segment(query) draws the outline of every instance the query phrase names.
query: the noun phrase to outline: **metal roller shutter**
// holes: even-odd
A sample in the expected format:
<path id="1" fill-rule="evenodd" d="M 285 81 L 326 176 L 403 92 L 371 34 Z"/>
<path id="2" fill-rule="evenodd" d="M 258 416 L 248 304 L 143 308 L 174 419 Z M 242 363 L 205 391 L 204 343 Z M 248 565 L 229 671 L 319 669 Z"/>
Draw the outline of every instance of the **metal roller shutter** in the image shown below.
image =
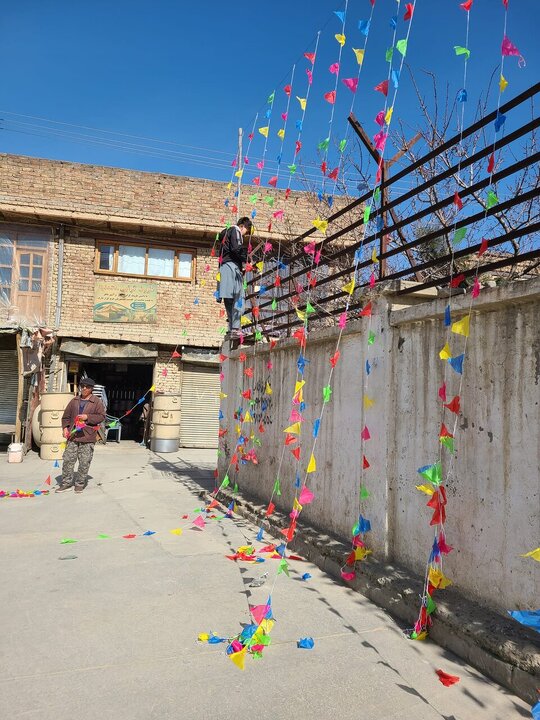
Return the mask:
<path id="1" fill-rule="evenodd" d="M 0 424 L 14 425 L 16 421 L 17 408 L 18 380 L 17 370 L 18 364 L 15 334 L 0 336 Z"/>
<path id="2" fill-rule="evenodd" d="M 219 396 L 220 390 L 219 369 L 206 366 L 184 364 L 182 372 L 180 446 L 184 447 L 205 448 L 218 448 L 219 412 Z"/>

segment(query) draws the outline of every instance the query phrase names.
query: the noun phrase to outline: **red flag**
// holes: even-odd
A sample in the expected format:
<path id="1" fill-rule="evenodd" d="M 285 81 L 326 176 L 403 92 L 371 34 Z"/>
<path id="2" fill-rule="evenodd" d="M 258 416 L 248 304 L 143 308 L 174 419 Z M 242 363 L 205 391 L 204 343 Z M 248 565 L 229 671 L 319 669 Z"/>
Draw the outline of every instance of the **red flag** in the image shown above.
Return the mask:
<path id="1" fill-rule="evenodd" d="M 265 515 L 268 517 L 273 513 L 275 509 L 275 505 L 271 502 L 270 502 L 266 511 Z"/>
<path id="2" fill-rule="evenodd" d="M 480 257 L 487 251 L 488 247 L 488 241 L 486 238 L 482 238 L 481 244 L 480 248 L 478 252 L 478 257 Z"/>
<path id="3" fill-rule="evenodd" d="M 293 449 L 292 452 L 293 456 L 299 461 L 300 459 L 300 455 L 301 449 L 299 445 L 298 447 Z"/>
<path id="4" fill-rule="evenodd" d="M 459 682 L 461 677 L 457 676 L 451 675 L 439 669 L 435 671 L 438 676 L 441 683 L 447 687 Z M 472 0 L 469 0 L 471 4 L 472 4 Z"/>
<path id="5" fill-rule="evenodd" d="M 314 53 L 304 53 L 304 57 L 309 60 L 312 64 L 314 64 L 316 56 L 316 54 Z"/>
<path id="6" fill-rule="evenodd" d="M 449 286 L 452 288 L 457 288 L 465 279 L 465 275 L 463 274 L 459 274 L 451 280 Z"/>
<path id="7" fill-rule="evenodd" d="M 380 182 L 382 177 L 382 162 L 383 164 L 382 158 L 377 168 L 375 183 L 377 186 Z"/>
<path id="8" fill-rule="evenodd" d="M 51 476 L 49 475 L 45 481 L 45 484 L 50 486 L 51 484 Z"/>
<path id="9" fill-rule="evenodd" d="M 180 353 L 178 353 L 175 349 L 170 357 L 174 359 L 180 358 L 182 357 Z"/>
<path id="10" fill-rule="evenodd" d="M 364 454 L 363 457 L 363 469 L 368 469 L 370 466 L 370 464 Z"/>
<path id="11" fill-rule="evenodd" d="M 274 285 L 276 288 L 281 286 L 281 277 L 278 275 L 276 275 L 274 283 Z"/>
<path id="12" fill-rule="evenodd" d="M 444 384 L 439 388 L 438 393 L 439 398 L 444 402 L 445 402 L 447 398 L 446 391 L 446 383 L 442 383 Z"/>
<path id="13" fill-rule="evenodd" d="M 332 368 L 335 368 L 338 361 L 340 357 L 340 352 L 338 349 L 330 359 L 330 363 Z"/>
<path id="14" fill-rule="evenodd" d="M 335 103 L 336 96 L 336 92 L 335 91 L 331 91 L 324 94 L 324 98 L 328 103 L 333 104 Z"/>
<path id="15" fill-rule="evenodd" d="M 291 85 L 287 85 L 284 87 L 284 91 L 287 96 L 290 96 L 292 88 Z"/>
<path id="16" fill-rule="evenodd" d="M 295 153 L 293 154 L 297 155 L 301 149 L 302 145 L 301 141 L 297 140 L 296 142 L 295 140 Z M 290 193 L 290 190 L 289 191 Z"/>
<path id="17" fill-rule="evenodd" d="M 253 377 L 253 368 L 249 367 L 244 370 L 244 374 L 248 377 Z"/>
<path id="18" fill-rule="evenodd" d="M 453 203 L 456 205 L 459 210 L 461 210 L 463 208 L 463 204 L 461 199 L 457 191 L 455 191 Z"/>
<path id="19" fill-rule="evenodd" d="M 222 363 L 229 358 L 225 355 L 224 354 L 220 354 L 220 362 Z"/>
<path id="20" fill-rule="evenodd" d="M 404 15 L 404 20 L 406 21 L 411 20 L 414 10 L 414 5 L 411 3 L 407 3 L 405 7 L 406 7 L 406 11 Z"/>
<path id="21" fill-rule="evenodd" d="M 322 174 L 325 175 L 327 170 L 327 163 L 324 161 L 323 161 L 320 166 Z"/>
<path id="22" fill-rule="evenodd" d="M 495 160 L 494 153 L 492 153 L 489 158 L 487 170 L 487 172 L 491 174 L 493 172 L 494 168 Z"/>
<path id="23" fill-rule="evenodd" d="M 456 414 L 459 414 L 460 410 L 460 396 L 455 396 L 451 401 L 450 403 L 443 405 L 447 408 L 452 412 Z"/>
<path id="24" fill-rule="evenodd" d="M 239 358 L 238 358 L 241 363 L 245 362 L 247 358 L 247 356 L 244 352 L 240 353 Z"/>
<path id="25" fill-rule="evenodd" d="M 328 178 L 333 180 L 337 180 L 338 174 L 338 167 L 336 167 L 328 174 Z"/>
<path id="26" fill-rule="evenodd" d="M 440 428 L 439 437 L 448 437 L 452 438 L 453 436 L 448 430 L 445 425 L 446 424 L 442 423 Z"/>
<path id="27" fill-rule="evenodd" d="M 372 314 L 372 305 L 371 301 L 367 303 L 367 305 L 360 311 L 360 316 L 365 317 L 370 317 Z"/>
<path id="28" fill-rule="evenodd" d="M 259 316 L 260 311 L 258 306 L 254 305 L 253 307 L 252 305 L 252 313 L 254 318 L 258 318 Z"/>
<path id="29" fill-rule="evenodd" d="M 273 187 L 276 187 L 278 179 L 277 176 L 274 176 L 269 179 L 268 184 L 269 185 Z"/>
<path id="30" fill-rule="evenodd" d="M 214 499 L 206 506 L 206 510 L 209 510 L 215 507 L 219 506 L 218 500 Z"/>
<path id="31" fill-rule="evenodd" d="M 250 400 L 252 395 L 251 394 L 251 389 L 249 389 L 247 390 L 242 392 L 241 394 L 243 398 Z"/>
<path id="32" fill-rule="evenodd" d="M 287 446 L 293 444 L 297 441 L 297 438 L 293 435 L 287 434 L 285 438 L 285 445 Z"/>
<path id="33" fill-rule="evenodd" d="M 259 425 L 259 433 L 263 434 L 265 431 L 264 424 L 261 422 Z"/>
<path id="34" fill-rule="evenodd" d="M 376 86 L 375 86 L 374 90 L 380 92 L 386 97 L 388 94 L 388 90 L 389 84 L 388 80 L 384 80 Z"/>
<path id="35" fill-rule="evenodd" d="M 277 340 L 273 339 L 271 340 L 270 341 L 270 350 L 271 350 L 276 346 L 277 342 Z M 271 366 L 268 368 L 271 369 Z"/>
<path id="36" fill-rule="evenodd" d="M 285 199 L 286 201 L 289 197 L 291 193 L 291 189 L 289 188 L 287 188 L 285 192 Z"/>
<path id="37" fill-rule="evenodd" d="M 473 0 L 466 0 L 466 1 L 460 4 L 460 7 L 466 11 L 470 11 L 471 8 L 473 3 Z"/>
<path id="38" fill-rule="evenodd" d="M 236 453 L 231 457 L 231 464 L 236 464 L 238 461 L 238 457 Z"/>

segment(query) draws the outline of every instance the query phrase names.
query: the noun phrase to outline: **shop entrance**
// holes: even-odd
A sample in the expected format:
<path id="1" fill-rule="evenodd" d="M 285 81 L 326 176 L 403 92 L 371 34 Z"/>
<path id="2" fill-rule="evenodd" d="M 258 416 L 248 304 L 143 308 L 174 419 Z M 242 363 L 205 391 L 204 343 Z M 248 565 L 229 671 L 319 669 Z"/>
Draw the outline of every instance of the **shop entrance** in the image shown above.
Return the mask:
<path id="1" fill-rule="evenodd" d="M 107 415 L 113 418 L 119 418 L 133 408 L 132 412 L 121 421 L 122 430 L 120 439 L 138 442 L 142 441 L 145 425 L 142 415 L 144 404 L 137 404 L 138 400 L 144 396 L 152 385 L 154 366 L 149 363 L 117 361 L 100 361 L 80 358 L 76 360 L 67 360 L 68 378 L 69 387 L 76 393 L 81 378 L 85 375 L 94 379 L 97 385 L 104 387 L 107 410 Z M 150 403 L 152 398 L 150 393 L 146 397 Z M 101 396 L 101 391 L 98 387 L 96 394 Z"/>

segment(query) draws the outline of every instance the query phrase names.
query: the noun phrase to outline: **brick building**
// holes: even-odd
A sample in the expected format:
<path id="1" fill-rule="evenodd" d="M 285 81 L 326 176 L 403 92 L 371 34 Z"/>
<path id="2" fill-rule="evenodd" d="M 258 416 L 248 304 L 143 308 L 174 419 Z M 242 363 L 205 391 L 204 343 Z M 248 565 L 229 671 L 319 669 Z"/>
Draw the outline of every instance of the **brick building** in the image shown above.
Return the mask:
<path id="1" fill-rule="evenodd" d="M 226 184 L 206 180 L 2 154 L 0 158 L 0 327 L 21 324 L 53 328 L 56 338 L 45 389 L 54 391 L 75 390 L 83 372 L 107 387 L 109 415 L 120 416 L 153 385 L 161 392 L 183 394 L 180 440 L 183 445 L 216 444 L 219 395 L 218 355 L 226 320 L 213 296 L 217 261 L 212 249 L 222 216 L 233 217 L 223 201 L 232 193 Z M 285 204 L 283 192 L 270 189 L 261 193 L 268 201 L 257 203 L 257 232 L 254 240 L 284 240 L 277 223 L 268 231 L 274 210 L 286 207 L 287 231 L 301 231 L 310 226 L 314 215 L 309 199 L 302 193 L 292 193 Z M 11 389 L 15 380 L 8 380 L 12 347 L 4 351 L 0 343 L 0 376 Z M 131 423 L 125 424 L 125 436 L 137 439 L 136 412 Z M 182 358 L 172 357 L 175 348 Z M 253 205 L 244 204 L 248 214 Z"/>

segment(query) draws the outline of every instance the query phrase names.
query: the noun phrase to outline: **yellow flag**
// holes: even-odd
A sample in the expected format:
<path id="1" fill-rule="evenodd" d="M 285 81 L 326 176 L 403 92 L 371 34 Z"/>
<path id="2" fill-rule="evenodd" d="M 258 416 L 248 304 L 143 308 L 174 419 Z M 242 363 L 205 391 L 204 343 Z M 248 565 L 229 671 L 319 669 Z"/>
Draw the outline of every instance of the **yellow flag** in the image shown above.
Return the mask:
<path id="1" fill-rule="evenodd" d="M 207 633 L 200 633 L 198 636 L 198 640 L 201 642 L 207 642 L 209 638 L 209 634 Z"/>
<path id="2" fill-rule="evenodd" d="M 307 99 L 305 98 L 301 98 L 297 96 L 296 95 L 296 99 L 299 101 L 302 112 L 303 111 L 306 109 Z"/>
<path id="3" fill-rule="evenodd" d="M 265 618 L 261 622 L 259 626 L 260 630 L 261 628 L 265 634 L 269 634 L 272 629 L 274 624 L 275 624 L 275 621 L 270 619 Z"/>
<path id="4" fill-rule="evenodd" d="M 355 555 L 355 560 L 362 560 L 370 554 L 373 552 L 363 547 L 356 547 L 354 551 Z"/>
<path id="5" fill-rule="evenodd" d="M 270 395 L 272 394 L 272 389 L 269 383 L 267 381 L 265 389 L 265 394 Z"/>
<path id="6" fill-rule="evenodd" d="M 457 334 L 464 335 L 465 337 L 469 337 L 469 332 L 470 316 L 466 316 L 460 320 L 453 323 L 451 327 L 452 331 Z"/>
<path id="7" fill-rule="evenodd" d="M 243 174 L 243 169 L 241 169 L 235 172 L 235 176 L 239 178 L 242 178 Z"/>
<path id="8" fill-rule="evenodd" d="M 367 409 L 371 408 L 374 404 L 374 400 L 370 398 L 366 395 L 364 395 L 363 404 L 364 404 L 364 408 Z"/>
<path id="9" fill-rule="evenodd" d="M 285 429 L 283 432 L 290 434 L 300 434 L 301 432 L 301 427 L 300 422 L 296 422 Z"/>
<path id="10" fill-rule="evenodd" d="M 313 219 L 313 224 L 320 232 L 325 233 L 327 229 L 328 225 L 328 221 L 326 220 L 321 220 L 318 216 L 314 221 Z"/>
<path id="11" fill-rule="evenodd" d="M 354 277 L 351 281 L 342 287 L 342 291 L 347 293 L 351 296 L 354 291 L 355 287 L 355 280 Z"/>
<path id="12" fill-rule="evenodd" d="M 215 278 L 217 282 L 220 282 L 221 278 L 221 276 L 220 272 L 217 272 Z"/>
<path id="13" fill-rule="evenodd" d="M 499 88 L 501 93 L 504 92 L 508 85 L 508 81 L 506 80 L 502 74 L 500 76 L 499 84 Z"/>
<path id="14" fill-rule="evenodd" d="M 154 384 L 150 387 L 149 392 L 154 392 L 156 388 L 155 384 Z"/>
<path id="15" fill-rule="evenodd" d="M 170 533 L 178 536 L 182 535 L 183 531 L 181 528 L 174 528 L 176 529 L 171 529 Z"/>
<path id="16" fill-rule="evenodd" d="M 232 186 L 232 182 L 228 182 L 227 186 L 228 187 L 226 188 L 230 190 Z"/>
<path id="17" fill-rule="evenodd" d="M 301 321 L 305 321 L 306 317 L 306 316 L 305 312 L 298 309 L 296 309 L 296 313 L 298 317 Z"/>
<path id="18" fill-rule="evenodd" d="M 416 489 L 430 496 L 434 494 L 434 489 L 426 485 L 416 485 Z"/>
<path id="19" fill-rule="evenodd" d="M 249 410 L 246 410 L 246 412 L 244 418 L 244 422 L 252 422 L 253 420 Z"/>
<path id="20" fill-rule="evenodd" d="M 237 424 L 235 430 L 236 428 L 236 433 L 238 437 L 241 433 L 241 426 Z"/>
<path id="21" fill-rule="evenodd" d="M 219 392 L 221 393 L 219 395 L 220 399 L 224 399 L 228 397 L 228 395 L 223 392 Z"/>
<path id="22" fill-rule="evenodd" d="M 452 584 L 452 581 L 444 575 L 444 573 L 436 568 L 430 567 L 428 577 L 430 583 L 436 588 L 440 589 L 444 589 L 448 586 Z"/>
<path id="23" fill-rule="evenodd" d="M 535 560 L 539 562 L 540 562 L 540 547 L 534 550 L 521 555 L 521 557 L 531 557 Z"/>
<path id="24" fill-rule="evenodd" d="M 280 139 L 283 139 L 285 135 L 285 129 L 281 129 L 279 130 L 278 130 L 277 134 Z"/>
<path id="25" fill-rule="evenodd" d="M 356 57 L 356 59 L 358 63 L 358 65 L 362 65 L 364 57 L 364 49 L 358 49 L 352 48 L 353 51 Z"/>
<path id="26" fill-rule="evenodd" d="M 256 263 L 256 266 L 260 273 L 262 273 L 264 265 L 264 262 L 262 261 L 260 261 Z"/>
<path id="27" fill-rule="evenodd" d="M 247 653 L 247 644 L 242 650 L 228 655 L 231 660 L 239 669 L 244 670 L 246 653 Z"/>
<path id="28" fill-rule="evenodd" d="M 305 385 L 305 381 L 303 380 L 299 381 L 296 381 L 295 386 L 294 394 L 296 395 L 303 387 Z"/>
<path id="29" fill-rule="evenodd" d="M 200 284 L 203 288 L 206 284 L 206 280 L 204 279 L 203 279 Z"/>
<path id="30" fill-rule="evenodd" d="M 415 638 L 411 638 L 418 641 L 422 641 L 426 639 L 427 637 L 427 631 L 423 630 L 425 631 L 420 632 Z"/>
<path id="31" fill-rule="evenodd" d="M 448 342 L 444 345 L 444 346 L 439 353 L 439 357 L 443 360 L 447 360 L 451 358 L 452 357 L 450 349 Z"/>
<path id="32" fill-rule="evenodd" d="M 301 511 L 303 507 L 296 498 L 294 498 L 293 505 L 293 510 L 299 512 Z"/>
<path id="33" fill-rule="evenodd" d="M 377 248 L 373 247 L 371 258 L 372 262 L 374 263 L 378 263 L 379 261 L 377 255 L 376 249 Z"/>
<path id="34" fill-rule="evenodd" d="M 241 326 L 244 326 L 249 324 L 250 322 L 249 318 L 245 315 L 242 315 L 240 321 Z"/>
<path id="35" fill-rule="evenodd" d="M 269 126 L 265 126 L 258 129 L 259 133 L 265 137 L 265 138 L 268 137 Z"/>
<path id="36" fill-rule="evenodd" d="M 346 41 L 346 36 L 343 34 L 337 34 L 336 33 L 335 38 L 340 45 L 342 47 L 343 47 Z"/>
<path id="37" fill-rule="evenodd" d="M 306 473 L 311 473 L 316 471 L 316 462 L 314 456 L 312 452 L 306 471 Z"/>
<path id="38" fill-rule="evenodd" d="M 385 122 L 388 126 L 389 125 L 392 117 L 393 111 L 393 106 L 387 110 L 385 117 Z"/>

